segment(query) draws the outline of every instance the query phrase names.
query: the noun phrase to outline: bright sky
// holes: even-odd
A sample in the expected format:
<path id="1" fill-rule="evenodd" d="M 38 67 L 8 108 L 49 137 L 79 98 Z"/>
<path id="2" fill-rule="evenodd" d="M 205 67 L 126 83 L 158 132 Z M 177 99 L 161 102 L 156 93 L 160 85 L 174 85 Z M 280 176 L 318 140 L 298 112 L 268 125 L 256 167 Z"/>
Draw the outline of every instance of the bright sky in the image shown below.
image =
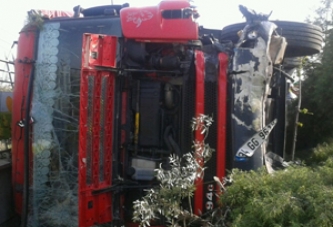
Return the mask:
<path id="1" fill-rule="evenodd" d="M 241 14 L 238 9 L 238 5 L 241 4 L 260 12 L 267 13 L 274 11 L 269 19 L 287 20 L 303 22 L 307 16 L 311 14 L 321 0 L 308 0 L 304 1 L 296 0 L 231 0 L 227 1 L 223 0 L 193 0 L 194 3 L 198 8 L 200 15 L 199 24 L 207 28 L 220 28 L 230 24 L 244 21 Z M 26 12 L 31 9 L 48 9 L 67 10 L 72 11 L 73 6 L 80 5 L 85 8 L 101 5 L 110 5 L 112 0 L 26 0 L 17 0 L 3 1 L 0 8 L 0 60 L 4 55 L 8 56 L 10 52 L 10 48 L 13 41 L 17 40 L 18 34 L 24 24 L 26 17 Z M 121 4 L 127 2 L 132 6 L 136 6 L 153 5 L 158 4 L 161 0 L 113 0 L 113 4 Z"/>

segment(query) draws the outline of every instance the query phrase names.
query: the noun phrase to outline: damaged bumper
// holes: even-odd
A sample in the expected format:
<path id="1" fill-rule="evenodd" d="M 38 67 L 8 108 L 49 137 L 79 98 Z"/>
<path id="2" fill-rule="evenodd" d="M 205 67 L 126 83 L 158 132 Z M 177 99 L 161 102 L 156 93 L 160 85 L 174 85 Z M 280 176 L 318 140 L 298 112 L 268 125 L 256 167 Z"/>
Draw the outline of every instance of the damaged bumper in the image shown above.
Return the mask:
<path id="1" fill-rule="evenodd" d="M 285 49 L 287 44 L 285 38 L 273 34 L 276 27 L 274 23 L 267 21 L 253 22 L 247 24 L 244 29 L 240 33 L 240 38 L 234 50 L 234 54 L 230 76 L 230 109 L 231 121 L 230 125 L 231 129 L 231 145 L 233 161 L 233 168 L 238 168 L 244 170 L 250 170 L 260 168 L 264 163 L 264 155 L 266 151 L 266 145 L 269 134 L 275 125 L 277 120 L 272 119 L 269 113 L 270 105 L 270 100 L 268 96 L 270 93 L 270 85 L 273 72 L 273 66 L 282 62 Z M 265 134 L 261 138 L 259 134 L 261 131 Z"/>

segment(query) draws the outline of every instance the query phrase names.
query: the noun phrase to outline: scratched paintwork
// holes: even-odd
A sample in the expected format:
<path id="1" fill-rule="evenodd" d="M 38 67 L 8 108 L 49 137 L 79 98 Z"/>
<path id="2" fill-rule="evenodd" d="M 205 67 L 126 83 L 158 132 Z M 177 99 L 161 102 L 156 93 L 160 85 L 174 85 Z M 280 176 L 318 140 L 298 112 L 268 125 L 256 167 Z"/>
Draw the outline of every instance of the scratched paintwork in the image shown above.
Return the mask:
<path id="1" fill-rule="evenodd" d="M 231 82 L 232 86 L 231 89 L 232 93 L 231 98 L 231 121 L 233 145 L 233 154 L 236 154 L 240 147 L 251 137 L 265 126 L 266 117 L 265 110 L 269 104 L 269 99 L 267 98 L 270 93 L 270 81 L 272 76 L 273 68 L 270 52 L 270 46 L 271 36 L 277 25 L 267 21 L 263 21 L 259 26 L 255 27 L 259 34 L 252 45 L 245 44 L 247 40 L 247 34 L 253 30 L 253 26 L 247 25 L 244 29 L 239 41 L 235 46 L 232 65 Z M 255 151 L 254 156 L 247 160 L 245 164 L 240 164 L 236 161 L 233 167 L 244 169 L 255 169 L 263 166 L 263 155 L 265 151 L 265 146 L 261 146 Z"/>
<path id="2" fill-rule="evenodd" d="M 270 81 L 272 69 L 272 65 L 270 63 L 270 59 L 268 54 L 267 56 L 266 43 L 262 38 L 258 38 L 257 46 L 254 48 L 240 48 L 235 51 L 235 55 L 233 61 L 233 80 L 238 81 L 239 86 L 236 90 L 234 97 L 233 104 L 235 109 L 238 105 L 240 111 L 242 112 L 246 109 L 252 112 L 255 116 L 251 122 L 252 123 L 246 126 L 255 130 L 260 130 L 262 127 L 262 116 L 261 112 L 266 107 L 264 106 L 265 98 L 268 92 L 268 86 Z M 239 64 L 238 62 L 243 60 L 239 60 L 244 57 L 244 52 L 249 52 L 251 55 L 251 59 L 247 63 Z"/>

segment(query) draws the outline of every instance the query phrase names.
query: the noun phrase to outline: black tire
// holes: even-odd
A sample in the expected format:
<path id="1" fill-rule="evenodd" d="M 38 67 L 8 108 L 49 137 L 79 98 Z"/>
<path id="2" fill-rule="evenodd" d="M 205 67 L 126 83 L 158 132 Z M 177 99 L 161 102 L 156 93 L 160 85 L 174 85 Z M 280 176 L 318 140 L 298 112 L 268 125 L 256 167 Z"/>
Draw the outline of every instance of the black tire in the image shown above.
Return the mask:
<path id="1" fill-rule="evenodd" d="M 291 58 L 284 58 L 283 63 L 283 68 L 284 70 L 288 70 L 296 68 L 300 66 L 301 64 L 301 58 L 297 57 L 293 57 Z"/>
<path id="2" fill-rule="evenodd" d="M 322 32 L 321 28 L 317 26 L 310 24 L 297 22 L 281 21 L 271 21 L 278 26 L 277 30 L 276 30 L 278 34 L 285 37 L 288 43 L 287 48 L 285 53 L 285 57 L 296 57 L 312 55 L 320 52 L 322 48 L 323 39 Z M 221 40 L 230 40 L 235 44 L 239 38 L 237 32 L 241 30 L 245 27 L 245 23 L 240 23 L 236 24 L 230 25 L 223 28 L 220 36 Z"/>

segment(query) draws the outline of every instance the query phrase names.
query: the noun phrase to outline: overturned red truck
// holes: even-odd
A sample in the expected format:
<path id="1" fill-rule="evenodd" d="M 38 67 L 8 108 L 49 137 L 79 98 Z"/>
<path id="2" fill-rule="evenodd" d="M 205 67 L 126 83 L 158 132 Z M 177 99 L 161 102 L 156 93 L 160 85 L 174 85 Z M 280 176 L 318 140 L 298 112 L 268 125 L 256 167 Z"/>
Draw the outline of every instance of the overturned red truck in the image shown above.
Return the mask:
<path id="1" fill-rule="evenodd" d="M 214 122 L 205 141 L 215 150 L 212 158 L 206 165 L 207 169 L 202 180 L 197 182 L 193 201 L 195 213 L 211 210 L 215 205 L 215 198 L 207 195 L 218 188 L 212 180 L 214 176 L 224 177 L 227 169 L 238 168 L 245 170 L 256 169 L 264 165 L 264 154 L 270 151 L 283 157 L 286 125 L 286 101 L 290 71 L 299 64 L 286 64 L 286 57 L 297 57 L 318 53 L 321 48 L 322 38 L 320 29 L 315 26 L 301 23 L 280 21 L 268 22 L 268 16 L 240 7 L 248 22 L 228 26 L 221 30 L 207 29 L 199 26 L 195 20 L 198 16 L 196 9 L 187 0 L 165 0 L 156 6 L 137 8 L 127 4 L 95 7 L 87 9 L 76 7 L 75 17 L 62 16 L 44 20 L 42 24 L 30 23 L 21 31 L 18 43 L 18 52 L 15 64 L 15 85 L 12 130 L 13 184 L 16 212 L 21 215 L 22 226 L 138 226 L 132 220 L 133 202 L 145 195 L 145 190 L 159 185 L 154 176 L 154 169 L 161 165 L 168 169 L 168 158 L 171 154 L 180 156 L 192 150 L 193 141 L 203 140 L 202 135 L 192 131 L 190 123 L 192 119 L 202 115 L 212 116 Z M 162 221 L 155 226 L 164 226 Z"/>

